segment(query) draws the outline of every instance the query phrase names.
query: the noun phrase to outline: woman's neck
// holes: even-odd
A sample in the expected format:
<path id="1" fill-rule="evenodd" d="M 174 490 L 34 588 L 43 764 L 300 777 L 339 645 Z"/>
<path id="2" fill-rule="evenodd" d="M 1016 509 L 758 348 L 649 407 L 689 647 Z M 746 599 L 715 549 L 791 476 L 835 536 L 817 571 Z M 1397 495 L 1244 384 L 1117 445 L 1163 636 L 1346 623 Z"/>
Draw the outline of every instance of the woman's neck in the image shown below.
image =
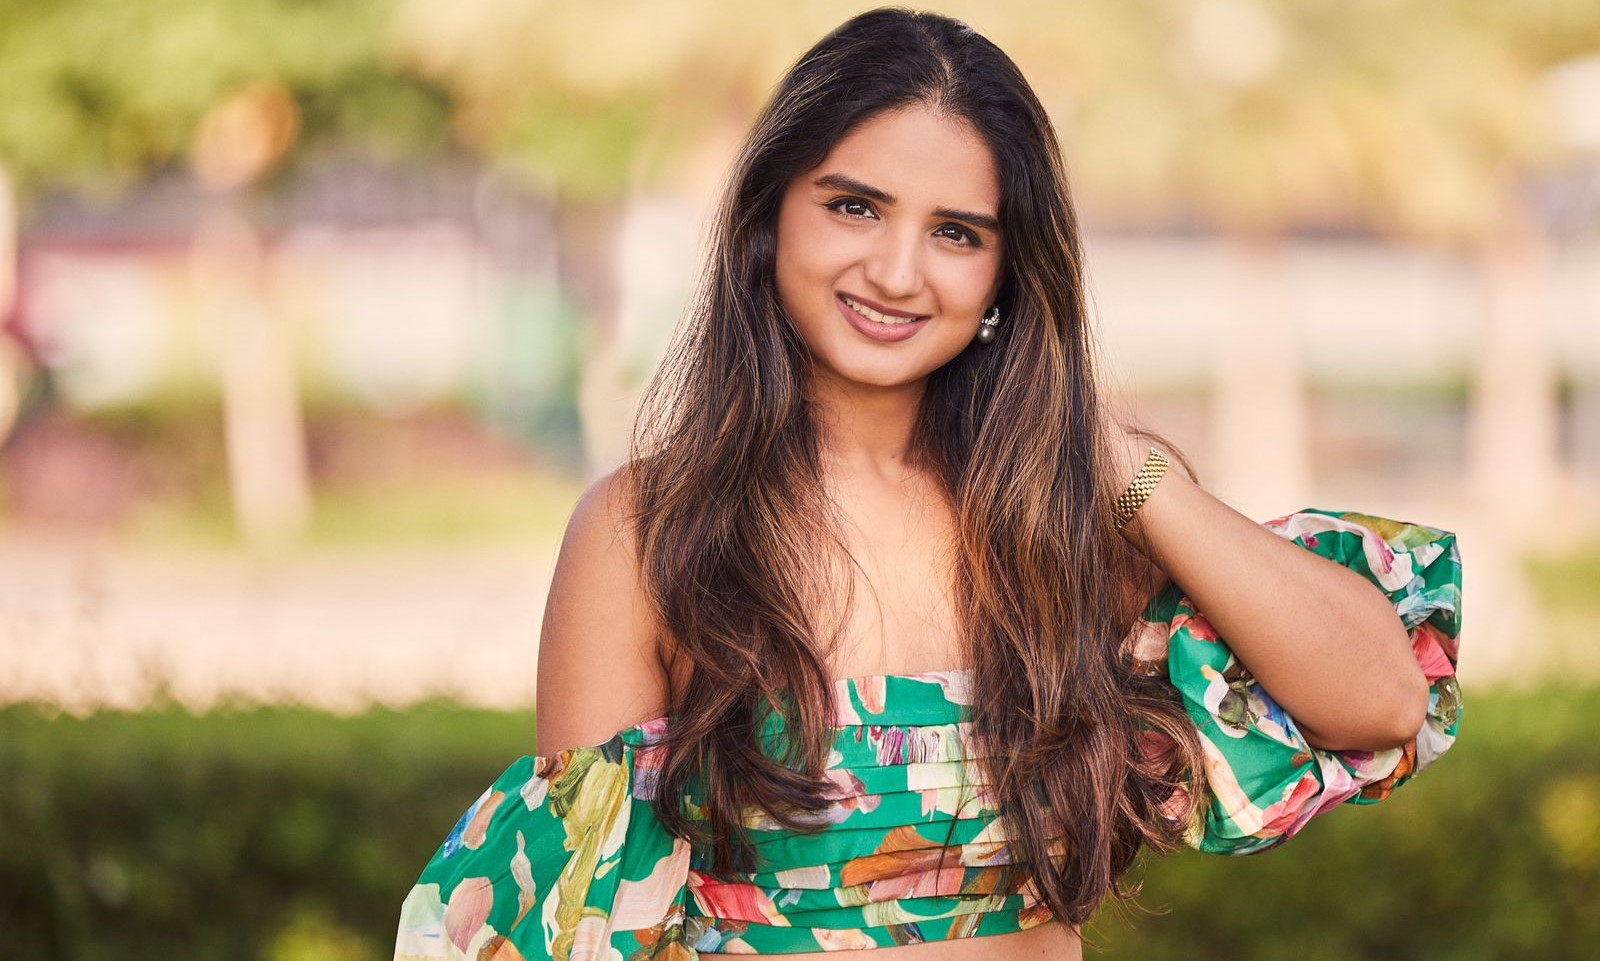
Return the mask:
<path id="1" fill-rule="evenodd" d="M 914 472 L 910 464 L 911 445 L 926 381 L 892 387 L 866 387 L 857 384 L 843 385 L 820 380 L 813 387 L 812 395 L 818 412 L 818 425 L 825 469 L 831 476 L 874 481 L 901 481 Z"/>

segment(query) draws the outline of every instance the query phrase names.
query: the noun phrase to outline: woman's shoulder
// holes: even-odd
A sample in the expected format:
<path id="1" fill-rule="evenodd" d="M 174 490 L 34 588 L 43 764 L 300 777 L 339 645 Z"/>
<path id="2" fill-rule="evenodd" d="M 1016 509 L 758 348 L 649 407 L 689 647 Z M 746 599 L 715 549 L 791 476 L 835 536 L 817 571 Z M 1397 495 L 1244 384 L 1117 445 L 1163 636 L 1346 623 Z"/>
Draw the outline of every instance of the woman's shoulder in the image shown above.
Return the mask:
<path id="1" fill-rule="evenodd" d="M 638 488 L 638 472 L 631 464 L 625 463 L 591 481 L 576 500 L 568 523 L 566 535 L 602 532 L 615 536 L 631 528 L 631 517 L 637 506 Z M 632 543 L 622 542 L 617 547 L 630 548 Z"/>
<path id="2" fill-rule="evenodd" d="M 666 686 L 657 652 L 659 622 L 645 588 L 631 517 L 634 504 L 633 480 L 626 468 L 619 468 L 593 481 L 577 500 L 563 535 L 548 595 L 539 637 L 536 700 L 538 753 L 545 756 L 565 748 L 601 742 L 615 732 L 666 713 Z"/>

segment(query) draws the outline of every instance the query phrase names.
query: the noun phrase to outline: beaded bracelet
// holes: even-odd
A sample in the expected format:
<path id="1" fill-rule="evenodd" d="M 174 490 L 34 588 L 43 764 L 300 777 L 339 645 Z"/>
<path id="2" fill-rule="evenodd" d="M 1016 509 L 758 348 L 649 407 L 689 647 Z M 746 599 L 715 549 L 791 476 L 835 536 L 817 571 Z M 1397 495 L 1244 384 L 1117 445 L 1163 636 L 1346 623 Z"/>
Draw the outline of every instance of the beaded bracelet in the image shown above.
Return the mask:
<path id="1" fill-rule="evenodd" d="M 1116 499 L 1113 506 L 1113 513 L 1115 520 L 1114 530 L 1120 533 L 1146 501 L 1169 466 L 1169 461 L 1157 448 L 1151 447 L 1145 460 L 1126 489 Z"/>

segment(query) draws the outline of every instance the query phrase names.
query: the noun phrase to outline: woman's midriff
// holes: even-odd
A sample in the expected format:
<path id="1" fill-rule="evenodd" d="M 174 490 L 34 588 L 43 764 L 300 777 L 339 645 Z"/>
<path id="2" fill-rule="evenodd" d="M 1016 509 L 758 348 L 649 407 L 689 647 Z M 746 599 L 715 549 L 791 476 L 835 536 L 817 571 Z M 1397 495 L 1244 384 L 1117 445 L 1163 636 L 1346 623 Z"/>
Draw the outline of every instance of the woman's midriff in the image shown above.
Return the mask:
<path id="1" fill-rule="evenodd" d="M 1074 927 L 1055 921 L 1047 921 L 1026 930 L 1003 934 L 845 952 L 845 956 L 860 954 L 863 961 L 951 961 L 968 961 L 980 953 L 986 961 L 1082 961 L 1081 939 Z M 806 952 L 771 956 L 786 961 L 839 961 L 842 952 Z M 700 952 L 701 957 L 734 957 L 730 953 Z"/>

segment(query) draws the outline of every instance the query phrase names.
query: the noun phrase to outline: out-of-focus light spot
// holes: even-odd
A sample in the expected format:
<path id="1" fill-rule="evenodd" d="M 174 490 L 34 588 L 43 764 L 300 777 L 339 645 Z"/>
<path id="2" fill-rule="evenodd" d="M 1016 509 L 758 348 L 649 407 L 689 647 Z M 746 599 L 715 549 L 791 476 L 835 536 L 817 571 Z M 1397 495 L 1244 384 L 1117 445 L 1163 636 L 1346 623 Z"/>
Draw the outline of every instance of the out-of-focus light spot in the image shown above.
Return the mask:
<path id="1" fill-rule="evenodd" d="M 195 174 L 207 187 L 218 191 L 233 189 L 260 179 L 286 156 L 298 137 L 300 125 L 300 110 L 292 94 L 282 83 L 266 82 L 248 86 L 213 107 L 202 120 L 197 131 L 193 154 Z"/>
<path id="2" fill-rule="evenodd" d="M 1264 80 L 1282 59 L 1284 42 L 1283 30 L 1272 14 L 1260 4 L 1251 0 L 1205 0 L 1190 7 L 1182 40 L 1187 54 L 1205 77 L 1225 87 L 1240 89 L 1252 86 Z"/>
<path id="3" fill-rule="evenodd" d="M 1539 804 L 1539 822 L 1545 836 L 1561 861 L 1569 867 L 1588 872 L 1600 866 L 1600 777 L 1592 776 L 1572 777 L 1558 782 L 1546 790 Z"/>
<path id="4" fill-rule="evenodd" d="M 1555 114 L 1563 142 L 1573 151 L 1600 153 L 1600 53 L 1568 61 L 1550 70 L 1544 78 L 1545 88 Z"/>

